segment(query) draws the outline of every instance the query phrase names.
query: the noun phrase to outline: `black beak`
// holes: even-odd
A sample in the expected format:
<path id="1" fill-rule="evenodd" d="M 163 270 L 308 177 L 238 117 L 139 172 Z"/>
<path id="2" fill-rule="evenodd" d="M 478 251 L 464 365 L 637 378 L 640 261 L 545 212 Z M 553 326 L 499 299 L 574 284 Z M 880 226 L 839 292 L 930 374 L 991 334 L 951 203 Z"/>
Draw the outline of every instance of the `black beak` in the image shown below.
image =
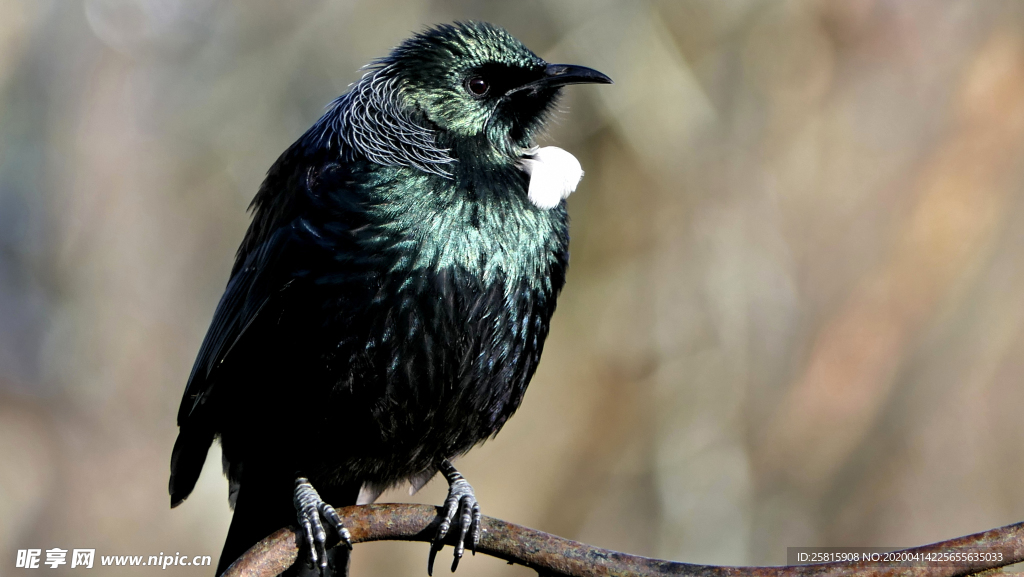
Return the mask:
<path id="1" fill-rule="evenodd" d="M 613 80 L 606 75 L 593 69 L 581 66 L 561 64 L 549 64 L 545 70 L 545 76 L 540 82 L 549 87 L 577 84 L 595 83 L 600 84 L 612 84 Z"/>
<path id="2" fill-rule="evenodd" d="M 509 91 L 507 95 L 527 90 L 534 92 L 542 89 L 559 87 L 564 85 L 593 83 L 602 84 L 613 84 L 612 80 L 606 75 L 593 69 L 581 66 L 562 64 L 551 64 L 546 66 L 543 77 Z"/>

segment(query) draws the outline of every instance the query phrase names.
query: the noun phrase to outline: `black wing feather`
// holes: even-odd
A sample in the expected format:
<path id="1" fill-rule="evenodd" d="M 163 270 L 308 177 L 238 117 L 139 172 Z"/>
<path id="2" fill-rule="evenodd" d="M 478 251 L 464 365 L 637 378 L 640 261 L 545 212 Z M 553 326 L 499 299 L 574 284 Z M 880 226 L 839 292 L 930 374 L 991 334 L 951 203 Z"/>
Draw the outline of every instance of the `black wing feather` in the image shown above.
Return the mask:
<path id="1" fill-rule="evenodd" d="M 215 381 L 215 369 L 224 363 L 228 356 L 273 298 L 285 290 L 292 279 L 278 271 L 274 264 L 295 240 L 290 227 L 280 230 L 250 254 L 242 266 L 230 281 L 215 312 L 211 325 L 201 346 L 187 384 L 178 413 L 178 425 L 184 426 L 195 409 L 202 403 Z"/>
<path id="2" fill-rule="evenodd" d="M 208 450 L 217 432 L 212 417 L 203 407 L 218 384 L 221 372 L 230 373 L 226 368 L 232 352 L 246 349 L 249 329 L 264 319 L 275 319 L 284 305 L 283 294 L 293 287 L 302 272 L 291 266 L 298 262 L 297 253 L 309 253 L 309 244 L 303 238 L 301 222 L 297 221 L 273 233 L 265 242 L 250 253 L 229 283 L 222 297 L 194 365 L 178 412 L 179 435 L 172 452 L 169 486 L 172 508 L 184 500 L 192 491 L 204 464 Z"/>
<path id="3" fill-rule="evenodd" d="M 281 294 L 296 291 L 295 283 L 302 278 L 311 259 L 325 258 L 325 251 L 336 254 L 338 247 L 321 238 L 318 228 L 301 216 L 318 213 L 325 199 L 341 203 L 335 210 L 359 212 L 358 203 L 346 192 L 347 170 L 334 162 L 326 162 L 322 152 L 305 150 L 299 141 L 281 155 L 269 171 L 252 203 L 253 220 L 239 249 L 229 282 L 219 303 L 192 370 L 178 412 L 179 436 L 172 452 L 170 486 L 173 506 L 181 502 L 192 490 L 204 463 L 209 447 L 217 433 L 212 416 L 202 409 L 224 373 L 232 355 L 246 357 L 238 351 L 247 349 L 246 339 L 255 324 L 279 316 L 286 301 Z"/>

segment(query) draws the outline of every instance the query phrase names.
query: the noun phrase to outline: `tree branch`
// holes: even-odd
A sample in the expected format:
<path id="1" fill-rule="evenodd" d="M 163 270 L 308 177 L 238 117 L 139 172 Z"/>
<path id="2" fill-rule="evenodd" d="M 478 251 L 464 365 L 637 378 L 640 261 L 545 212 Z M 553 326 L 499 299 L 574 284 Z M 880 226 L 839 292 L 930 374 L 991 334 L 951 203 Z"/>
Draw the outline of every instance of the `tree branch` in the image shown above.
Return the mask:
<path id="1" fill-rule="evenodd" d="M 907 550 L 911 553 L 937 553 L 960 549 L 1003 552 L 1001 561 L 961 563 L 835 563 L 770 567 L 731 567 L 700 565 L 647 558 L 602 549 L 485 516 L 482 522 L 483 531 L 478 548 L 479 552 L 534 569 L 541 575 L 560 575 L 576 577 L 719 577 L 737 576 L 774 577 L 818 577 L 854 575 L 940 577 L 967 575 L 1024 561 L 1024 522 Z M 354 543 L 385 540 L 430 542 L 435 534 L 441 509 L 425 505 L 379 504 L 341 508 L 338 512 Z M 231 565 L 221 577 L 274 577 L 294 563 L 298 553 L 294 528 L 288 527 L 274 533 L 253 547 Z M 446 544 L 453 545 L 456 532 L 452 532 Z"/>

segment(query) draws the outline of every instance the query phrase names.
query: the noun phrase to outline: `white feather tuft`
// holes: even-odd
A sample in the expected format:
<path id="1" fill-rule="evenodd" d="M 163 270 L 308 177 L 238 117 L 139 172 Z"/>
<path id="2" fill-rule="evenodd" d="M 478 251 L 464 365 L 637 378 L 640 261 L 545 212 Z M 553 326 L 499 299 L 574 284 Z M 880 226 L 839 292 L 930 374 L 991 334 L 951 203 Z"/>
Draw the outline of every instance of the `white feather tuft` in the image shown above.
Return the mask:
<path id="1" fill-rule="evenodd" d="M 529 200 L 537 207 L 545 210 L 553 208 L 574 191 L 584 175 L 579 162 L 572 154 L 558 147 L 550 146 L 529 151 L 520 161 L 520 166 L 530 177 L 528 192 Z"/>

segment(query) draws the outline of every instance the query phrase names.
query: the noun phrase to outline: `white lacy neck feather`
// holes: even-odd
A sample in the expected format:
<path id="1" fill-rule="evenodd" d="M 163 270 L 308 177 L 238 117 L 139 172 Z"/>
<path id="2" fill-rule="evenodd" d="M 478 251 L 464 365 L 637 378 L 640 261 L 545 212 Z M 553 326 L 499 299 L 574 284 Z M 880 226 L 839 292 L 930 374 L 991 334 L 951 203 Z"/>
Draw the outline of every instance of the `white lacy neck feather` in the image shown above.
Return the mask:
<path id="1" fill-rule="evenodd" d="M 572 154 L 558 147 L 550 146 L 531 150 L 520 160 L 520 166 L 530 177 L 528 192 L 529 200 L 536 206 L 544 210 L 553 208 L 574 191 L 584 175 L 579 162 Z"/>

